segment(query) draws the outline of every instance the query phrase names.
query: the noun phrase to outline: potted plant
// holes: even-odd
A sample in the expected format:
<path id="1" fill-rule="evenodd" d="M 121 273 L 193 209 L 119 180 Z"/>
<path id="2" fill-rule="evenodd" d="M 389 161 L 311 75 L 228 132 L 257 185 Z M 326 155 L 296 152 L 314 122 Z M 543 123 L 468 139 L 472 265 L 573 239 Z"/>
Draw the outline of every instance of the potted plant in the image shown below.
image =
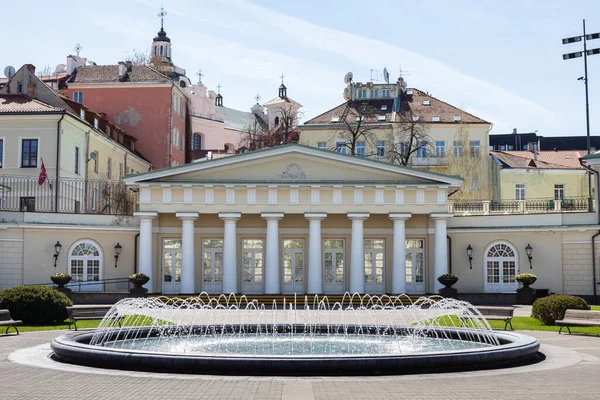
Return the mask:
<path id="1" fill-rule="evenodd" d="M 531 285 L 537 280 L 537 276 L 533 274 L 529 273 L 522 273 L 516 276 L 517 283 L 518 282 L 523 285 L 523 287 L 527 288 Z"/>
<path id="2" fill-rule="evenodd" d="M 447 288 L 449 288 L 453 285 L 458 281 L 458 277 L 456 275 L 447 273 L 441 275 L 437 277 L 438 282 L 442 284 Z"/>
<path id="3" fill-rule="evenodd" d="M 142 273 L 135 273 L 129 276 L 129 280 L 134 286 L 134 288 L 142 288 L 142 286 L 146 284 L 150 280 L 149 276 Z"/>
<path id="4" fill-rule="evenodd" d="M 68 284 L 72 279 L 71 276 L 66 273 L 56 273 L 50 276 L 53 283 L 55 283 L 60 288 L 64 288 L 64 285 Z"/>

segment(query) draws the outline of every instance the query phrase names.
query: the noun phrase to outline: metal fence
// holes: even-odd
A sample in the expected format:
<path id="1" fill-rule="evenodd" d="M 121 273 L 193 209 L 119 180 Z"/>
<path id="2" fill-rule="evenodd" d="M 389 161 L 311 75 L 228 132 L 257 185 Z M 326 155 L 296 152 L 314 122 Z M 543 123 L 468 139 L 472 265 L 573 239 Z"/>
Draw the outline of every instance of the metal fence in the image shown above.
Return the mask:
<path id="1" fill-rule="evenodd" d="M 71 178 L 48 178 L 41 186 L 38 182 L 38 177 L 31 177 L 4 175 L 0 175 L 0 211 L 41 212 L 75 213 L 90 214 L 121 215 L 131 215 L 138 210 L 138 194 L 127 188 L 123 182 L 100 180 L 90 180 Z"/>

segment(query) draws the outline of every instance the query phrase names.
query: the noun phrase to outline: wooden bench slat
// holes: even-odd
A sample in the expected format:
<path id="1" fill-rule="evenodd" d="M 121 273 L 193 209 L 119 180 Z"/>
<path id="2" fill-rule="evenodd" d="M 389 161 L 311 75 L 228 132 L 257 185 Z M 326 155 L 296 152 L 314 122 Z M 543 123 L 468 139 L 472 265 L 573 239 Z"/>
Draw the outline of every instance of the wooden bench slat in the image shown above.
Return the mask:
<path id="1" fill-rule="evenodd" d="M 600 312 L 588 310 L 582 310 L 566 309 L 563 319 L 555 321 L 555 324 L 561 326 L 559 330 L 559 335 L 565 326 L 569 333 L 571 333 L 570 326 L 600 326 Z"/>

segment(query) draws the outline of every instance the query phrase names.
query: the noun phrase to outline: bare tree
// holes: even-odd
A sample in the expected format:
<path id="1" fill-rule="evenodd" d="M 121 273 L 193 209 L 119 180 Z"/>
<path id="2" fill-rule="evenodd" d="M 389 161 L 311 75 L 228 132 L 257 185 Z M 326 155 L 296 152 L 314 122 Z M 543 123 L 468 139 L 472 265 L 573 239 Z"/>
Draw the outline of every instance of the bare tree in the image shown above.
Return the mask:
<path id="1" fill-rule="evenodd" d="M 301 116 L 297 109 L 290 104 L 286 104 L 279 107 L 276 112 L 279 119 L 279 124 L 276 124 L 272 129 L 271 135 L 275 145 L 280 144 L 287 144 L 299 141 L 298 131 L 297 129 L 298 121 Z"/>
<path id="2" fill-rule="evenodd" d="M 143 51 L 141 50 L 133 49 L 132 53 L 125 56 L 124 61 L 129 61 L 133 64 L 140 65 L 145 65 L 150 63 L 151 58 L 148 50 Z"/>
<path id="3" fill-rule="evenodd" d="M 462 187 L 453 197 L 455 199 L 486 199 L 491 198 L 489 178 L 486 176 L 485 159 L 486 149 L 481 149 L 479 141 L 471 141 L 470 138 L 468 125 L 464 123 L 460 123 L 457 128 L 453 138 L 453 149 L 448 155 L 448 167 L 446 173 L 463 177 L 464 181 Z"/>
<path id="4" fill-rule="evenodd" d="M 238 144 L 239 147 L 243 147 L 250 151 L 258 150 L 265 147 L 265 142 L 264 137 L 266 133 L 264 126 L 260 123 L 256 117 L 248 125 L 245 129 L 241 136 L 240 141 Z"/>
<path id="5" fill-rule="evenodd" d="M 357 146 L 358 142 L 365 142 L 365 149 L 374 147 L 376 135 L 375 126 L 370 124 L 377 121 L 377 110 L 367 102 L 361 102 L 354 105 L 350 103 L 347 104 L 347 108 L 340 119 L 341 128 L 334 133 L 332 138 L 334 143 L 338 139 L 345 142 L 345 146 L 351 155 L 357 155 Z M 337 148 L 332 149 L 337 151 Z"/>
<path id="6" fill-rule="evenodd" d="M 428 157 L 435 155 L 434 150 L 433 141 L 429 134 L 430 130 L 429 124 L 416 115 L 409 108 L 395 114 L 395 118 L 392 129 L 388 136 L 389 149 L 387 151 L 387 158 L 390 162 L 402 165 L 410 165 L 411 159 L 416 155 L 422 154 Z"/>
<path id="7" fill-rule="evenodd" d="M 53 71 L 52 67 L 48 64 L 45 64 L 44 67 L 36 71 L 37 72 L 37 76 L 41 77 L 45 77 L 52 76 L 54 71 Z"/>

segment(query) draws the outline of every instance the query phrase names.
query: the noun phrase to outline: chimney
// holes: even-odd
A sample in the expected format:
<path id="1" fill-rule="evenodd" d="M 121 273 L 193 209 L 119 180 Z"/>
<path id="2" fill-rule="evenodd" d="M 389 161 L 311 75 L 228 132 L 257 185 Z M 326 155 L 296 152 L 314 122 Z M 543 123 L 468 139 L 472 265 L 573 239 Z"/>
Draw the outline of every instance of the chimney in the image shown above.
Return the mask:
<path id="1" fill-rule="evenodd" d="M 513 128 L 513 132 L 511 133 L 516 134 L 517 134 L 517 129 L 515 128 Z"/>
<path id="2" fill-rule="evenodd" d="M 537 145 L 536 143 L 533 144 L 534 160 L 538 161 L 537 160 L 538 152 Z"/>
<path id="3" fill-rule="evenodd" d="M 68 75 L 70 75 L 74 72 L 77 67 L 77 61 L 75 57 L 76 56 L 70 55 L 67 58 L 67 66 L 66 71 Z"/>
<path id="4" fill-rule="evenodd" d="M 36 68 L 33 64 L 25 64 L 26 68 L 33 74 L 35 74 Z"/>
<path id="5" fill-rule="evenodd" d="M 131 72 L 132 70 L 132 65 L 133 65 L 132 61 L 126 61 L 125 63 L 127 68 L 127 72 Z"/>
<path id="6" fill-rule="evenodd" d="M 121 61 L 118 62 L 119 74 L 119 80 L 122 81 L 123 81 L 127 73 L 127 66 L 125 62 Z"/>

